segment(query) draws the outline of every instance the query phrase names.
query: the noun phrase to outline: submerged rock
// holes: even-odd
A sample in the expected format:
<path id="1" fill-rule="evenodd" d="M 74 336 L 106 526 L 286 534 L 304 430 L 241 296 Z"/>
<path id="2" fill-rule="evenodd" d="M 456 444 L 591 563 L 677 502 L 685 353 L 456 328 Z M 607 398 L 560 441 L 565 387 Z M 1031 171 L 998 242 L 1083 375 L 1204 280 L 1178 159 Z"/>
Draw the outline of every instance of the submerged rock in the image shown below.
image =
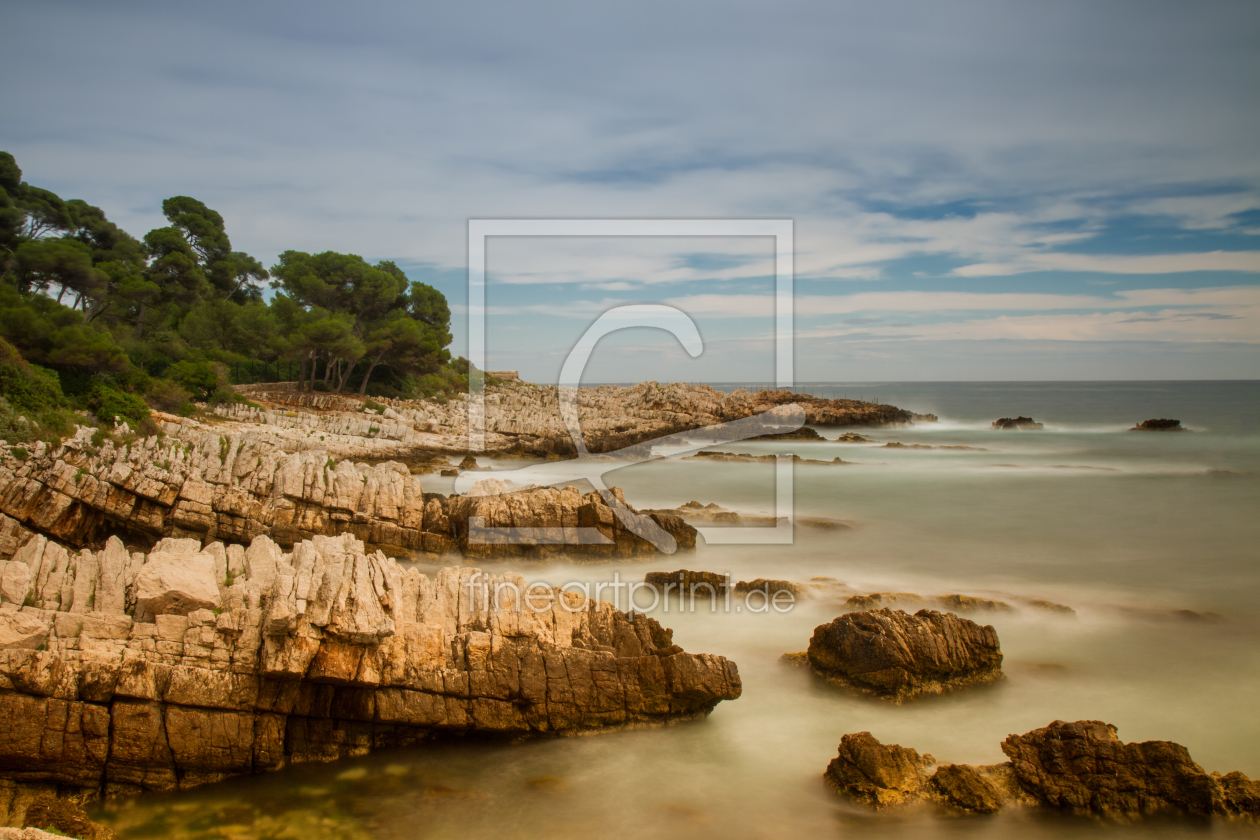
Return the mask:
<path id="1" fill-rule="evenodd" d="M 816 628 L 808 648 L 808 660 L 815 673 L 855 689 L 900 702 L 924 694 L 937 693 L 1002 679 L 1002 656 L 996 631 L 990 626 L 981 626 L 965 618 L 924 609 L 912 615 L 899 610 L 886 609 L 849 613 Z"/>
<path id="2" fill-rule="evenodd" d="M 1040 430 L 1044 429 L 1044 425 L 1035 421 L 1030 417 L 1025 417 L 1021 416 L 1014 418 L 1001 418 L 993 422 L 991 428 L 998 430 Z"/>
<path id="3" fill-rule="evenodd" d="M 73 612 L 77 599 L 50 600 L 41 593 L 41 607 L 4 605 L 0 621 L 22 623 L 0 654 L 0 714 L 7 723 L 0 745 L 0 777 L 110 794 L 181 788 L 301 761 L 334 759 L 447 734 L 505 735 L 560 734 L 701 717 L 742 690 L 735 664 L 719 656 L 685 653 L 655 620 L 511 575 L 486 575 L 473 568 L 445 568 L 432 579 L 344 535 L 299 542 L 289 554 L 261 536 L 239 557 L 216 544 L 170 541 L 148 557 L 132 554 L 120 569 L 103 558 L 127 554 L 115 537 L 101 553 L 52 551 L 46 539 L 26 553 L 37 560 L 39 573 L 60 571 L 63 592 L 121 590 L 122 600 L 97 601 L 110 608 Z M 219 608 L 192 608 L 182 599 L 147 596 L 147 576 L 176 557 L 223 561 L 223 577 L 212 583 Z"/>

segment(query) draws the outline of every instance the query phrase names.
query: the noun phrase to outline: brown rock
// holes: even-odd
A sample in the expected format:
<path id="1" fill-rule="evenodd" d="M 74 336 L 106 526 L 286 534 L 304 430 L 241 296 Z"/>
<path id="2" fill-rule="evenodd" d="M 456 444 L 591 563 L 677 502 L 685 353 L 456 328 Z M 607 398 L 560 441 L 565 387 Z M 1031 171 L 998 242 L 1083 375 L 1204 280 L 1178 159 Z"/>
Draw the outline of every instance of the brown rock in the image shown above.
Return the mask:
<path id="1" fill-rule="evenodd" d="M 0 649 L 0 718 L 9 722 L 0 738 L 0 778 L 62 785 L 90 792 L 125 793 L 186 787 L 299 761 L 328 760 L 448 734 L 520 736 L 582 732 L 626 725 L 658 724 L 704 716 L 721 700 L 737 698 L 742 690 L 736 665 L 721 657 L 683 652 L 670 631 L 649 618 L 545 586 L 528 587 L 519 575 L 484 575 L 474 568 L 447 568 L 430 578 L 344 535 L 300 542 L 287 554 L 263 536 L 232 560 L 241 574 L 215 591 L 222 608 L 150 615 L 145 596 L 128 602 L 135 614 L 36 609 L 1 610 L 0 619 L 38 622 L 46 649 Z M 129 560 L 133 582 L 147 569 L 200 546 L 196 541 L 166 540 L 153 563 Z M 57 569 L 65 550 L 39 536 L 25 555 Z M 100 572 L 99 555 L 83 551 L 77 565 L 65 567 L 61 585 L 77 590 L 76 571 Z"/>
<path id="2" fill-rule="evenodd" d="M 685 570 L 679 570 L 671 572 L 650 572 L 645 575 L 644 583 L 654 588 L 663 594 L 681 594 L 688 597 L 693 596 L 699 598 L 718 597 L 726 593 L 729 583 L 729 576 L 712 572 Z"/>
<path id="3" fill-rule="evenodd" d="M 981 627 L 965 618 L 923 609 L 912 616 L 899 610 L 886 609 L 849 613 L 815 629 L 808 651 L 811 667 L 819 674 L 850 687 L 899 702 L 924 693 L 935 693 L 1002 679 L 1002 656 L 996 631 L 990 626 Z"/>
<path id="4" fill-rule="evenodd" d="M 996 786 L 984 777 L 971 765 L 946 764 L 939 767 L 930 779 L 931 788 L 937 793 L 950 805 L 961 810 L 983 814 L 996 813 L 1002 806 L 1002 795 Z"/>
<path id="5" fill-rule="evenodd" d="M 840 792 L 856 800 L 877 808 L 903 804 L 920 797 L 926 777 L 925 771 L 933 762 L 930 757 L 920 755 L 916 750 L 898 745 L 883 745 L 868 732 L 843 735 L 839 748 L 838 756 L 829 763 L 824 776 L 830 785 Z"/>
<path id="6" fill-rule="evenodd" d="M 1222 777 L 1209 776 L 1192 759 L 1184 746 L 1163 740 L 1128 744 L 1119 740 L 1115 726 L 1099 721 L 1057 722 L 1025 734 L 1008 736 L 1001 748 L 1011 760 L 1019 785 L 1046 806 L 1077 813 L 1112 814 L 1145 814 L 1170 811 L 1201 815 L 1239 813 L 1259 815 L 1256 785 L 1240 773 Z"/>
<path id="7" fill-rule="evenodd" d="M 87 840 L 114 840 L 116 834 L 109 828 L 90 819 L 80 805 L 72 800 L 49 794 L 45 794 L 35 799 L 27 810 L 23 821 L 24 827 L 32 827 L 60 835 Z"/>

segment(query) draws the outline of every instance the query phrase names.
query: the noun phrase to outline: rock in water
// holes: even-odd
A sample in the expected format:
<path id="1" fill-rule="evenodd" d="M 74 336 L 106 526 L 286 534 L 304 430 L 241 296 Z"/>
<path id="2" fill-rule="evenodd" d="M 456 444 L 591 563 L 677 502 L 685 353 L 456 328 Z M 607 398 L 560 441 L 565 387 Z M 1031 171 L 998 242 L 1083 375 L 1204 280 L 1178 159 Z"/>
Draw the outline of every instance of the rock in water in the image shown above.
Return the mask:
<path id="1" fill-rule="evenodd" d="M 939 767 L 929 781 L 932 789 L 946 802 L 963 811 L 986 814 L 994 813 L 1001 809 L 1003 800 L 1002 792 L 974 767 L 970 765 L 945 764 Z"/>
<path id="2" fill-rule="evenodd" d="M 1114 814 L 1143 814 L 1171 811 L 1200 815 L 1219 814 L 1248 814 L 1260 817 L 1260 785 L 1238 772 L 1222 777 L 1205 773 L 1182 745 L 1165 741 L 1125 743 L 1118 738 L 1116 726 L 1099 721 L 1054 722 L 1046 727 L 1020 735 L 1011 735 L 1002 743 L 1002 751 L 1010 758 L 1019 785 L 1043 804 L 1075 813 Z"/>
<path id="3" fill-rule="evenodd" d="M 645 575 L 645 584 L 655 589 L 664 595 L 679 594 L 688 597 L 704 598 L 709 597 L 719 597 L 725 594 L 729 584 L 728 576 L 712 572 L 685 570 L 681 569 L 673 572 L 650 572 Z"/>
<path id="4" fill-rule="evenodd" d="M 107 794 L 182 788 L 291 763 L 364 754 L 375 748 L 407 745 L 439 735 L 501 735 L 561 734 L 697 718 L 742 692 L 736 665 L 720 656 L 685 653 L 655 620 L 543 585 L 529 586 L 519 574 L 484 575 L 476 569 L 450 567 L 429 578 L 346 535 L 299 542 L 286 554 L 264 536 L 240 554 L 194 541 L 167 540 L 147 559 L 135 553 L 121 565 L 122 609 L 75 612 L 75 600 L 40 596 L 44 606 L 0 609 L 0 718 L 7 722 L 0 743 L 0 777 Z M 70 566 L 65 548 L 35 536 L 17 555 L 61 576 L 65 591 L 86 590 L 75 574 L 113 575 L 99 553 L 80 552 Z M 220 554 L 225 564 L 223 582 L 204 578 Z M 197 566 L 195 580 L 183 580 L 168 566 Z M 183 609 L 212 599 L 220 608 Z"/>
<path id="5" fill-rule="evenodd" d="M 827 767 L 824 777 L 838 792 L 876 808 L 927 801 L 970 813 L 994 813 L 1013 801 L 1076 813 L 1127 817 L 1169 812 L 1197 815 L 1260 817 L 1260 784 L 1239 772 L 1206 774 L 1190 757 L 1185 747 L 1164 740 L 1125 744 L 1119 740 L 1114 726 L 1099 721 L 1055 722 L 1044 728 L 1008 737 L 1001 747 L 1011 760 L 1003 764 L 983 766 L 941 764 L 930 777 L 927 772 L 937 760 L 900 745 L 883 745 L 868 732 L 843 735 L 837 756 Z"/>
<path id="6" fill-rule="evenodd" d="M 1134 426 L 1131 430 L 1144 431 L 1186 431 L 1179 420 L 1171 419 L 1149 419 Z"/>
<path id="7" fill-rule="evenodd" d="M 1025 417 L 1021 416 L 1014 418 L 1001 418 L 993 422 L 991 428 L 999 430 L 1040 430 L 1044 429 L 1044 425 L 1035 421 L 1030 417 Z"/>
<path id="8" fill-rule="evenodd" d="M 852 798 L 878 808 L 901 804 L 918 796 L 926 776 L 923 771 L 933 763 L 931 756 L 921 756 L 916 750 L 895 745 L 883 745 L 868 732 L 843 735 L 839 748 L 839 754 L 827 767 L 824 777 L 834 788 Z"/>
<path id="9" fill-rule="evenodd" d="M 849 613 L 815 629 L 808 651 L 808 661 L 816 673 L 847 686 L 900 702 L 925 693 L 936 693 L 1002 679 L 1002 655 L 996 630 L 991 626 L 981 626 L 965 618 L 925 609 L 911 615 L 900 610 L 886 609 Z"/>

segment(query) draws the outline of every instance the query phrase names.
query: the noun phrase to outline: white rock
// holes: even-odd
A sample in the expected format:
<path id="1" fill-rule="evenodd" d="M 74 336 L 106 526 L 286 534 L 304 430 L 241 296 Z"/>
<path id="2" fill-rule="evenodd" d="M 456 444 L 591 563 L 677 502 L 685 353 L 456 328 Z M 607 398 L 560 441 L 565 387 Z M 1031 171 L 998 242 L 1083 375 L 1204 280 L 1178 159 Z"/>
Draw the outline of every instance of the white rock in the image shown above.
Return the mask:
<path id="1" fill-rule="evenodd" d="M 14 560 L 3 564 L 4 568 L 0 575 L 0 600 L 20 606 L 24 604 L 31 587 L 31 573 L 30 568 L 26 563 Z"/>
<path id="2" fill-rule="evenodd" d="M 208 553 L 174 554 L 153 551 L 136 579 L 136 599 L 138 607 L 148 614 L 156 616 L 165 614 L 186 615 L 197 609 L 214 609 L 220 605 L 220 594 L 215 576 L 214 557 Z"/>
<path id="3" fill-rule="evenodd" d="M 30 613 L 24 611 L 0 612 L 0 650 L 21 649 L 37 649 L 47 641 L 50 629 L 46 623 Z"/>
<path id="4" fill-rule="evenodd" d="M 265 591 L 275 582 L 277 565 L 281 558 L 282 554 L 279 546 L 266 535 L 262 535 L 255 538 L 244 553 L 244 562 L 245 570 L 249 580 Z"/>

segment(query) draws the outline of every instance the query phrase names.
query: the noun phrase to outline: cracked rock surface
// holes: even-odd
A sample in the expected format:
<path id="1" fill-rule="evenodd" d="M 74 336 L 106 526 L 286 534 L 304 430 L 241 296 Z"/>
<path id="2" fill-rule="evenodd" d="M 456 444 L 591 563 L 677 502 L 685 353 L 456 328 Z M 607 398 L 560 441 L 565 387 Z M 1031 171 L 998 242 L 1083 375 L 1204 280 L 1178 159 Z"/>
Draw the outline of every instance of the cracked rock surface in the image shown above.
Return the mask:
<path id="1" fill-rule="evenodd" d="M 646 616 L 617 612 L 612 605 L 542 586 L 527 589 L 520 575 L 483 575 L 476 569 L 451 567 L 430 578 L 345 535 L 300 541 L 290 553 L 264 535 L 244 548 L 181 538 L 163 539 L 148 555 L 129 553 L 115 536 L 100 552 L 72 551 L 42 536 L 31 537 L 0 570 L 2 579 L 18 564 L 28 572 L 20 603 L 5 593 L 0 612 L 0 714 L 8 723 L 0 732 L 0 778 L 112 793 L 180 788 L 302 761 L 334 759 L 447 734 L 525 735 L 571 733 L 700 717 L 742 692 L 736 665 L 720 656 L 687 653 L 672 642 L 672 632 Z M 165 564 L 195 570 L 195 580 L 150 571 Z"/>

